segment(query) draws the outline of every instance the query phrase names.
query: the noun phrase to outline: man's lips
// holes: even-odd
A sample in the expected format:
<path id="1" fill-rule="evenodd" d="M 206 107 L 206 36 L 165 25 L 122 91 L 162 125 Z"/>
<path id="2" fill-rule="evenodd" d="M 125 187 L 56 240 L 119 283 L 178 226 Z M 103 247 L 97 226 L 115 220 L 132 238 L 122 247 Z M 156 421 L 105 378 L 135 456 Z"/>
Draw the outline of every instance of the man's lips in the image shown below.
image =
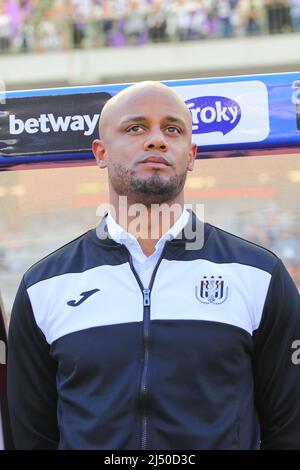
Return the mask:
<path id="1" fill-rule="evenodd" d="M 150 156 L 139 162 L 148 166 L 155 166 L 157 167 L 170 166 L 170 164 L 165 158 L 156 156 Z"/>

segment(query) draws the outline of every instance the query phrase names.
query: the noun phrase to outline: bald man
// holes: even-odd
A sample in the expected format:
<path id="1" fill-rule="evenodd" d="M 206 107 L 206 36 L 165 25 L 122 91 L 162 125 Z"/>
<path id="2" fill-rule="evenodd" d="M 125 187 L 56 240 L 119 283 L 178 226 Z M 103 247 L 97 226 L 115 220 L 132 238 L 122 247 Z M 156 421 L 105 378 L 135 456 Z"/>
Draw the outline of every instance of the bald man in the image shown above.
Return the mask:
<path id="1" fill-rule="evenodd" d="M 8 371 L 10 412 L 16 449 L 259 449 L 300 449 L 300 374 L 297 347 L 300 336 L 300 304 L 298 292 L 281 261 L 269 251 L 201 221 L 184 207 L 184 186 L 187 172 L 193 170 L 197 147 L 192 142 L 192 125 L 190 113 L 182 100 L 168 87 L 156 82 L 144 82 L 126 89 L 108 101 L 101 114 L 98 139 L 93 142 L 93 150 L 98 166 L 108 171 L 110 207 L 98 226 L 45 258 L 27 271 L 22 281 L 14 304 L 9 335 Z"/>

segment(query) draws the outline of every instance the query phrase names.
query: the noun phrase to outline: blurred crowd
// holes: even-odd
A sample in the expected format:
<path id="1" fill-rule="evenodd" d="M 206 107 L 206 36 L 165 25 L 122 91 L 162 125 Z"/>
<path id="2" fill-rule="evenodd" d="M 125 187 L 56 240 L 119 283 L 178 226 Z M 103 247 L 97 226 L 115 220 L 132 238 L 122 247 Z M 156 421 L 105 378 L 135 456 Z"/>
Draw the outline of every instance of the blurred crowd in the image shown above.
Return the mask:
<path id="1" fill-rule="evenodd" d="M 15 52 L 65 50 L 72 48 L 84 48 L 108 46 L 139 45 L 154 42 L 200 40 L 210 38 L 279 33 L 300 31 L 300 0 L 0 0 L 0 52 Z"/>
<path id="2" fill-rule="evenodd" d="M 232 221 L 234 227 L 230 227 L 232 231 L 242 237 L 260 245 L 270 250 L 282 259 L 300 291 L 300 233 L 299 216 L 296 211 L 281 211 L 275 210 L 268 213 L 261 213 L 257 211 L 249 213 L 242 211 L 235 214 Z"/>

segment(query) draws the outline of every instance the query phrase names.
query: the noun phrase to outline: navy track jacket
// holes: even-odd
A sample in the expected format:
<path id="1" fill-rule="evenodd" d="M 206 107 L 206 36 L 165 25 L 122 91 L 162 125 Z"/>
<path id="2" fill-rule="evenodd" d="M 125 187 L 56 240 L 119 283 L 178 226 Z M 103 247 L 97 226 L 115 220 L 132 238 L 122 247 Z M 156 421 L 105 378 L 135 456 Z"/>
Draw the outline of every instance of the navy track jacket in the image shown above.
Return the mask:
<path id="1" fill-rule="evenodd" d="M 28 270 L 22 281 L 14 304 L 9 333 L 8 360 L 8 386 L 10 415 L 16 449 L 259 449 L 300 449 L 300 363 L 295 346 L 300 339 L 300 302 L 299 293 L 281 261 L 269 251 L 208 224 L 202 224 L 192 212 L 187 227 L 204 229 L 203 248 L 187 249 L 185 232 L 166 244 L 152 277 L 149 289 L 144 288 L 134 269 L 129 252 L 124 246 L 105 236 L 105 217 L 97 229 L 91 230 L 48 256 Z"/>

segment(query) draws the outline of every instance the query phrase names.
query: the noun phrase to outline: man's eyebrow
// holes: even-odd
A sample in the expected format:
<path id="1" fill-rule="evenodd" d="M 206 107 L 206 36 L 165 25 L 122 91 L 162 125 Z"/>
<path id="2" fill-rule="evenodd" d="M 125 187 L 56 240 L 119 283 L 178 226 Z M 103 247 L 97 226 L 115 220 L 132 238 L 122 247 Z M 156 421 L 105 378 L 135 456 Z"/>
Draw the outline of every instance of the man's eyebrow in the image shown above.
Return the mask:
<path id="1" fill-rule="evenodd" d="M 124 124 L 128 122 L 144 122 L 148 120 L 146 116 L 126 116 L 122 119 L 121 124 Z"/>
<path id="2" fill-rule="evenodd" d="M 180 124 L 181 126 L 186 127 L 186 124 L 184 120 L 178 117 L 172 116 L 166 116 L 164 119 L 169 122 Z"/>
<path id="3" fill-rule="evenodd" d="M 135 122 L 139 123 L 141 122 L 145 122 L 149 120 L 150 119 L 145 116 L 127 116 L 121 121 L 121 125 L 125 124 L 128 122 Z M 163 121 L 174 123 L 178 124 L 184 127 L 186 127 L 186 124 L 184 120 L 178 117 L 172 116 L 173 115 L 168 115 L 163 118 Z"/>

